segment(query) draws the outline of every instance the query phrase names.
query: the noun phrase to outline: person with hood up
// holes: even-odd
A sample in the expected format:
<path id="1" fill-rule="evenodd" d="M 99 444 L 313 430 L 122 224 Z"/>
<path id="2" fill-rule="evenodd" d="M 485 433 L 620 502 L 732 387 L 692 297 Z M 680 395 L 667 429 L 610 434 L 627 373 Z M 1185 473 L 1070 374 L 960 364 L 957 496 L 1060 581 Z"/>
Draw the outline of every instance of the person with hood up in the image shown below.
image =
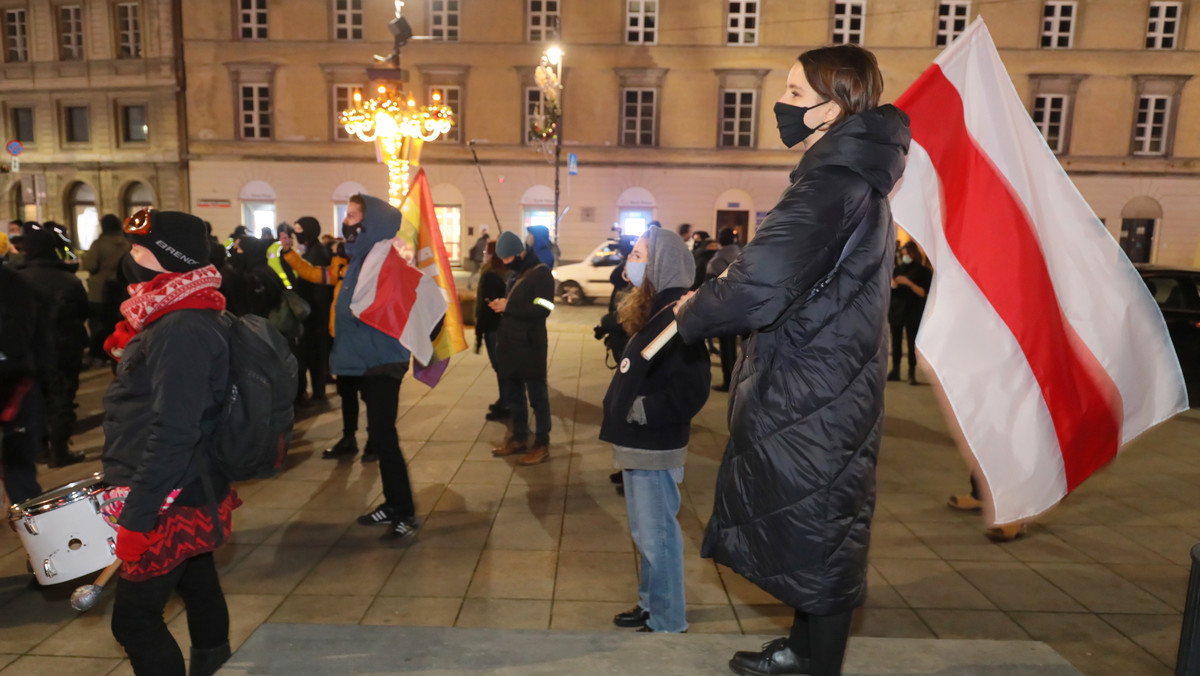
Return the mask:
<path id="1" fill-rule="evenodd" d="M 387 539 L 405 539 L 415 536 L 418 526 L 414 501 L 408 473 L 396 429 L 401 381 L 408 370 L 411 354 L 397 339 L 359 320 L 353 313 L 350 306 L 366 256 L 376 244 L 392 240 L 398 234 L 402 218 L 401 212 L 384 201 L 367 195 L 355 195 L 350 199 L 342 229 L 348 261 L 345 266 L 316 267 L 307 262 L 290 248 L 284 254 L 286 261 L 300 277 L 310 281 L 334 285 L 333 300 L 334 340 L 331 355 L 331 370 L 338 378 L 340 390 L 343 377 L 358 378 L 357 385 L 367 410 L 368 446 L 378 457 L 383 489 L 383 503 L 357 520 L 360 525 L 388 525 Z"/>
<path id="2" fill-rule="evenodd" d="M 100 220 L 102 234 L 82 257 L 82 269 L 88 273 L 87 287 L 90 316 L 89 320 L 90 338 L 89 354 L 93 359 L 102 360 L 108 358 L 103 349 L 103 343 L 120 319 L 118 304 L 113 302 L 118 295 L 115 291 L 117 272 L 125 255 L 130 251 L 130 246 L 123 234 L 121 220 L 115 214 L 105 214 Z"/>
<path id="3" fill-rule="evenodd" d="M 144 209 L 127 220 L 124 226 L 133 246 L 124 264 L 131 297 L 120 306 L 124 318 L 104 346 L 119 365 L 104 398 L 104 447 L 102 458 L 105 482 L 111 486 L 103 497 L 105 515 L 116 520 L 115 555 L 122 561 L 110 623 L 113 635 L 124 648 L 136 676 L 184 676 L 185 665 L 181 650 L 163 618 L 164 607 L 176 592 L 184 602 L 191 645 L 190 676 L 212 676 L 230 656 L 228 607 L 221 588 L 213 552 L 232 535 L 232 512 L 241 502 L 212 456 L 211 442 L 221 422 L 230 370 L 229 332 L 220 316 L 226 302 L 218 290 L 222 277 L 209 262 L 210 249 L 202 220 L 187 213 Z"/>
<path id="4" fill-rule="evenodd" d="M 227 261 L 233 272 L 232 279 L 228 280 L 232 295 L 237 298 L 230 298 L 230 311 L 237 315 L 253 314 L 266 318 L 283 302 L 284 285 L 277 274 L 270 266 L 268 260 L 268 247 L 271 242 L 250 236 L 244 236 L 236 242 L 234 252 Z"/>
<path id="5" fill-rule="evenodd" d="M 300 339 L 298 359 L 300 370 L 298 400 L 303 400 L 307 381 L 312 382 L 311 402 L 321 405 L 327 404 L 326 388 L 329 354 L 331 347 L 331 338 L 329 328 L 330 310 L 332 303 L 332 289 L 329 285 L 315 284 L 298 276 L 294 284 L 295 292 L 307 302 L 311 309 L 310 313 L 304 321 L 304 330 Z M 305 216 L 297 220 L 294 227 L 296 243 L 293 247 L 304 260 L 313 266 L 324 267 L 331 265 L 332 257 L 327 249 L 320 244 L 321 227 L 316 218 Z"/>
<path id="6" fill-rule="evenodd" d="M 692 418 L 703 408 L 708 396 L 710 377 L 708 353 L 702 342 L 690 346 L 673 340 L 649 362 L 641 356 L 642 351 L 674 318 L 672 307 L 690 288 L 695 262 L 682 239 L 675 232 L 651 227 L 638 241 L 626 261 L 626 273 L 635 290 L 620 303 L 620 319 L 630 338 L 603 402 L 604 414 L 599 438 L 614 445 L 614 465 L 621 470 L 630 529 L 641 558 L 639 600 L 635 607 L 614 617 L 614 623 L 623 627 L 641 627 L 641 631 L 678 633 L 687 631 L 682 532 L 677 515 Z"/>
<path id="7" fill-rule="evenodd" d="M 748 334 L 730 388 L 729 442 L 718 474 L 713 512 L 702 545 L 702 554 L 734 570 L 796 610 L 790 636 L 770 642 L 761 651 L 736 653 L 728 666 L 737 674 L 840 674 L 853 611 L 865 599 L 870 528 L 875 504 L 875 470 L 882 434 L 887 347 L 884 341 L 896 235 L 887 197 L 902 174 L 911 137 L 906 114 L 894 107 L 877 105 L 884 83 L 874 55 L 856 45 L 839 45 L 804 52 L 790 70 L 786 91 L 774 107 L 781 137 L 787 147 L 803 144 L 804 154 L 780 200 L 723 278 L 712 279 L 676 308 L 678 334 L 688 343 L 709 336 Z"/>
<path id="8" fill-rule="evenodd" d="M 506 231 L 497 239 L 496 254 L 504 264 L 514 271 L 510 279 L 507 297 L 494 300 L 488 305 L 492 310 L 502 315 L 497 335 L 497 374 L 501 381 L 502 399 L 509 410 L 512 426 L 511 435 L 503 445 L 493 450 L 493 456 L 500 457 L 523 454 L 518 463 L 522 465 L 534 465 L 548 460 L 551 423 L 547 381 L 548 339 L 545 321 L 554 307 L 555 282 L 550 270 L 535 253 L 535 246 L 539 239 L 531 227 L 526 246 L 515 233 Z M 533 409 L 536 422 L 532 447 L 529 444 L 528 407 Z"/>
<path id="9" fill-rule="evenodd" d="M 64 262 L 60 258 L 61 238 L 52 225 L 26 221 L 22 234 L 26 265 L 18 272 L 33 288 L 39 303 L 48 309 L 51 334 L 55 354 L 43 392 L 47 406 L 49 427 L 47 436 L 48 446 L 43 457 L 48 466 L 58 467 L 84 461 L 83 453 L 70 451 L 70 436 L 76 420 L 75 403 L 84 350 L 89 346 L 85 323 L 89 313 L 87 294 L 82 283 L 75 275 L 75 266 Z"/>
<path id="10" fill-rule="evenodd" d="M 536 258 L 550 270 L 554 269 L 557 259 L 554 244 L 551 239 L 549 229 L 545 226 L 535 225 L 527 227 L 527 244 L 531 249 Z"/>

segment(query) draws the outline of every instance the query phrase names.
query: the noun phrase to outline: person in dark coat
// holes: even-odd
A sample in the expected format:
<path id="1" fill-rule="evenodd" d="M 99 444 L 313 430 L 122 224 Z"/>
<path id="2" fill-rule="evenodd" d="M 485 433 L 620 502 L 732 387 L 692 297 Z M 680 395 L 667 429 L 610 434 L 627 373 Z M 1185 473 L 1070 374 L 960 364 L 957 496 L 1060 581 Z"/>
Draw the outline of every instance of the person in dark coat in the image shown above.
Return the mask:
<path id="1" fill-rule="evenodd" d="M 485 346 L 490 364 L 494 372 L 498 373 L 498 364 L 497 333 L 501 320 L 501 315 L 490 308 L 490 302 L 506 297 L 507 280 L 512 274 L 495 253 L 496 243 L 488 240 L 485 245 L 484 255 L 481 264 L 475 309 L 476 353 L 481 345 Z M 497 374 L 498 396 L 495 402 L 491 404 L 485 418 L 494 421 L 507 420 L 510 416 L 510 412 L 503 400 L 503 391 L 502 382 Z"/>
<path id="2" fill-rule="evenodd" d="M 718 234 L 717 241 L 721 247 L 709 261 L 706 268 L 706 279 L 719 277 L 741 254 L 741 247 L 737 244 L 737 233 L 732 228 L 722 228 Z M 738 336 L 734 335 L 718 336 L 720 364 L 722 375 L 722 384 L 713 386 L 714 391 L 727 392 L 731 381 L 732 372 L 737 356 Z"/>
<path id="3" fill-rule="evenodd" d="M 332 302 L 332 287 L 324 284 L 315 284 L 298 277 L 293 284 L 294 291 L 309 304 L 311 311 L 303 323 L 303 332 L 300 338 L 298 359 L 300 370 L 298 400 L 303 399 L 307 381 L 311 382 L 311 402 L 321 405 L 327 404 L 326 385 L 328 378 L 328 363 L 332 340 L 329 329 L 329 313 Z M 295 248 L 304 260 L 314 266 L 325 267 L 330 265 L 332 258 L 327 248 L 320 244 L 321 227 L 316 218 L 305 216 L 295 222 Z"/>
<path id="4" fill-rule="evenodd" d="M 103 343 L 112 332 L 116 324 L 120 320 L 119 303 L 113 303 L 119 294 L 115 292 L 116 276 L 122 259 L 131 249 L 123 234 L 121 220 L 115 214 L 105 214 L 100 220 L 102 234 L 82 257 L 82 268 L 88 273 L 87 286 L 90 315 L 88 324 L 90 337 L 89 356 L 96 360 L 106 360 L 107 356 L 103 350 Z"/>
<path id="5" fill-rule="evenodd" d="M 911 136 L 906 115 L 891 105 L 877 106 L 884 83 L 873 54 L 857 46 L 841 45 L 804 52 L 789 73 L 786 91 L 775 107 L 781 137 L 788 148 L 803 142 L 804 155 L 791 176 L 791 184 L 724 277 L 710 280 L 676 309 L 679 335 L 688 343 L 713 335 L 750 334 L 734 372 L 730 398 L 730 438 L 717 480 L 713 514 L 704 537 L 701 553 L 739 573 L 796 610 L 791 636 L 768 643 L 761 652 L 737 652 L 729 666 L 738 674 L 840 674 L 853 611 L 865 599 L 870 528 L 875 502 L 875 468 L 882 435 L 884 390 L 887 366 L 885 332 L 895 233 L 887 196 L 902 175 Z"/>
<path id="6" fill-rule="evenodd" d="M 253 314 L 266 318 L 283 302 L 284 284 L 268 263 L 267 252 L 270 242 L 255 237 L 245 236 L 236 242 L 235 249 L 228 262 L 231 274 L 227 277 L 223 274 L 222 292 L 229 299 L 230 311 L 236 315 Z"/>
<path id="7" fill-rule="evenodd" d="M 25 265 L 19 272 L 34 290 L 39 302 L 49 309 L 49 319 L 55 357 L 50 369 L 44 391 L 48 415 L 47 448 L 43 458 L 50 467 L 59 467 L 83 461 L 84 454 L 69 450 L 71 433 L 76 420 L 75 402 L 84 351 L 89 344 L 85 325 L 89 312 L 87 294 L 82 283 L 75 275 L 76 266 L 64 262 L 60 259 L 61 239 L 51 225 L 26 222 L 23 231 Z"/>
<path id="8" fill-rule="evenodd" d="M 54 357 L 54 348 L 49 321 L 49 307 L 38 300 L 31 284 L 0 259 L 0 353 L 5 356 L 0 361 L 0 433 L 3 437 L 0 454 L 6 504 L 18 504 L 41 494 L 42 490 L 37 478 L 37 458 L 44 448 L 47 423 L 42 385 L 49 379 Z"/>
<path id="9" fill-rule="evenodd" d="M 917 358 L 915 348 L 915 341 L 925 306 L 926 298 L 932 282 L 932 271 L 924 265 L 922 255 L 916 243 L 910 240 L 901 247 L 900 263 L 895 269 L 892 280 L 892 287 L 888 318 L 891 330 L 891 346 L 892 368 L 888 375 L 888 381 L 899 381 L 904 335 L 907 334 L 908 380 L 910 385 L 918 384 L 916 377 Z"/>
<path id="10" fill-rule="evenodd" d="M 503 392 L 503 399 L 511 414 L 512 434 L 503 445 L 492 452 L 497 457 L 523 454 L 518 462 L 522 465 L 537 464 L 548 460 L 551 423 L 547 381 L 548 339 L 545 321 L 554 307 L 555 282 L 550 270 L 535 254 L 535 237 L 530 234 L 525 247 L 514 233 L 505 231 L 497 240 L 496 252 L 504 264 L 514 270 L 507 296 L 490 302 L 492 310 L 502 315 L 497 337 L 497 348 L 500 355 L 497 371 Z M 536 421 L 533 444 L 529 446 L 528 407 L 532 407 Z"/>
<path id="11" fill-rule="evenodd" d="M 635 289 L 621 304 L 621 319 L 630 338 L 604 399 L 600 439 L 613 444 L 615 465 L 621 469 L 630 530 L 640 555 L 639 601 L 635 607 L 614 617 L 617 627 L 643 627 L 642 631 L 680 633 L 687 630 L 682 531 L 678 519 L 680 495 L 692 419 L 701 410 L 708 396 L 710 373 L 708 354 L 702 343 L 689 346 L 673 340 L 651 360 L 642 359 L 641 352 L 674 319 L 671 306 L 690 289 L 694 261 L 682 239 L 675 232 L 651 227 L 635 246 L 627 261 L 628 276 Z"/>
<path id="12" fill-rule="evenodd" d="M 107 489 L 101 499 L 106 516 L 115 520 L 115 553 L 121 561 L 111 621 L 113 635 L 124 648 L 136 675 L 184 676 L 186 666 L 179 646 L 163 619 L 163 608 L 176 592 L 184 601 L 191 646 L 189 675 L 212 676 L 230 656 L 228 609 L 220 584 L 213 552 L 232 534 L 232 511 L 241 503 L 212 458 L 210 444 L 220 424 L 229 376 L 229 338 L 218 313 L 225 305 L 219 291 L 220 275 L 209 262 L 210 248 L 202 220 L 187 213 L 142 211 L 125 225 L 133 246 L 127 264 L 132 296 L 121 307 L 124 318 L 104 346 L 120 364 L 104 398 L 104 446 L 102 461 Z"/>

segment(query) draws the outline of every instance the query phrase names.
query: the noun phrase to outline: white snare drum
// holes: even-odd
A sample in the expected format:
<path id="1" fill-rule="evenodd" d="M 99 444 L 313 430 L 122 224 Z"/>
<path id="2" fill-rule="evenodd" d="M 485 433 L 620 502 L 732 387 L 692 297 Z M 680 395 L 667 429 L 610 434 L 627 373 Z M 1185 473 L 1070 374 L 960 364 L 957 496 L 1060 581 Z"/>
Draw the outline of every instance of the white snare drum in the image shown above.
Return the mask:
<path id="1" fill-rule="evenodd" d="M 107 488 L 100 472 L 90 477 L 65 485 L 9 508 L 10 525 L 16 530 L 28 555 L 32 569 L 39 583 L 43 585 L 63 582 L 101 570 L 116 560 L 115 551 L 116 529 L 101 512 L 103 491 Z"/>

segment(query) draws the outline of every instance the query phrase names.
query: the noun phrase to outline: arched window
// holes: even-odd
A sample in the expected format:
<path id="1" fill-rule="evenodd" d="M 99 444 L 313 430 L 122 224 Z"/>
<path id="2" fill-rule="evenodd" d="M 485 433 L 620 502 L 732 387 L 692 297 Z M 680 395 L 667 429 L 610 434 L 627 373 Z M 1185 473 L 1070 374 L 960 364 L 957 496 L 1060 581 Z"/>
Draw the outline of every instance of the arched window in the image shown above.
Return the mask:
<path id="1" fill-rule="evenodd" d="M 144 208 L 153 206 L 153 196 L 148 186 L 140 182 L 133 182 L 125 189 L 122 201 L 123 211 L 126 215 L 131 215 Z"/>
<path id="2" fill-rule="evenodd" d="M 276 217 L 275 206 L 276 194 L 272 187 L 264 181 L 256 180 L 247 183 L 240 191 L 239 198 L 242 204 L 243 223 L 251 234 L 256 237 L 261 236 L 263 229 L 268 230 L 274 237 L 276 233 Z"/>
<path id="3" fill-rule="evenodd" d="M 656 201 L 653 195 L 646 189 L 639 187 L 632 187 L 623 191 L 617 201 L 619 216 L 619 225 L 622 235 L 635 236 L 641 236 L 653 220 Z"/>
<path id="4" fill-rule="evenodd" d="M 82 250 L 88 249 L 98 236 L 99 232 L 98 216 L 95 193 L 91 186 L 83 182 L 77 182 L 69 186 L 66 193 L 65 212 L 69 221 L 68 225 L 76 247 Z"/>

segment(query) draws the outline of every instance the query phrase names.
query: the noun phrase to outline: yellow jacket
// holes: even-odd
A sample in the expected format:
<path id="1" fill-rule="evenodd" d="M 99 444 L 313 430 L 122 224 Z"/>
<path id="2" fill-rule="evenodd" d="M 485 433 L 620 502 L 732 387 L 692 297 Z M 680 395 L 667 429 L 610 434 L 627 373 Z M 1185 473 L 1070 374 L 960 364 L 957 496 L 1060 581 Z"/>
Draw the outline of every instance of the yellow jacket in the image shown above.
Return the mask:
<path id="1" fill-rule="evenodd" d="M 314 284 L 334 285 L 333 302 L 330 309 L 329 328 L 331 337 L 335 335 L 336 304 L 349 259 L 334 255 L 329 266 L 316 266 L 303 259 L 295 250 L 290 250 L 283 254 L 283 258 L 298 277 Z"/>

